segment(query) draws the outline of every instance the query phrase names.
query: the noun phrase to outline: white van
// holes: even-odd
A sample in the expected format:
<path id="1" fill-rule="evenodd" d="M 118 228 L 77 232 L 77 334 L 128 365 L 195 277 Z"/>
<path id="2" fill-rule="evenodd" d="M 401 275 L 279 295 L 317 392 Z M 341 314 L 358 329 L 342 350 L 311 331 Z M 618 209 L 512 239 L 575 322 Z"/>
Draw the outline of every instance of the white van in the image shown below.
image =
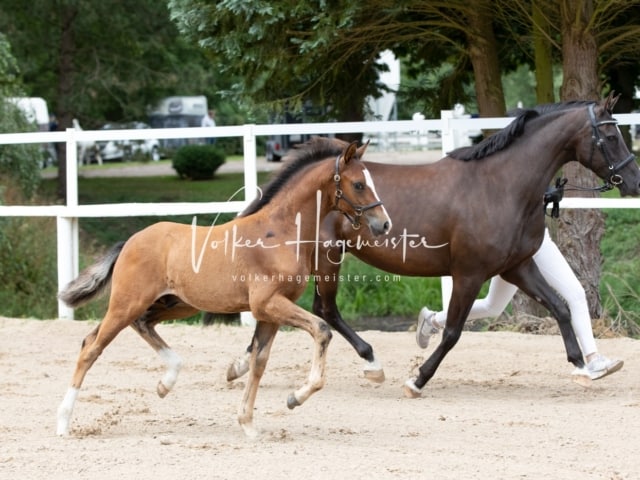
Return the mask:
<path id="1" fill-rule="evenodd" d="M 202 119 L 206 114 L 208 110 L 208 104 L 206 96 L 202 95 L 200 96 L 174 96 L 165 98 L 159 102 L 157 106 L 148 112 L 149 123 L 152 128 L 171 128 L 200 127 Z M 189 143 L 204 143 L 204 139 L 200 140 L 196 139 L 164 139 L 160 141 L 163 148 L 177 148 Z"/>
<path id="2" fill-rule="evenodd" d="M 22 111 L 28 122 L 35 123 L 39 131 L 50 131 L 50 118 L 47 103 L 43 98 L 37 97 L 12 97 L 6 99 L 14 104 Z M 49 143 L 44 143 L 42 147 L 44 159 L 43 166 L 44 167 L 54 164 L 57 160 L 55 148 L 53 144 Z"/>

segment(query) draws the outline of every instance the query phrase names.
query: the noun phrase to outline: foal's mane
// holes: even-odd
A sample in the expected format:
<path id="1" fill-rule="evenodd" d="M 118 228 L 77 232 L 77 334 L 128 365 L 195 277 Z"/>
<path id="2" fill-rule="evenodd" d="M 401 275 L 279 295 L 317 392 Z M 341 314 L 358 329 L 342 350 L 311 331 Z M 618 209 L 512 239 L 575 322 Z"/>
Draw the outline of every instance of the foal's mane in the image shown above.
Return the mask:
<path id="1" fill-rule="evenodd" d="M 448 153 L 448 156 L 459 160 L 468 161 L 482 159 L 507 148 L 523 133 L 526 125 L 530 120 L 563 111 L 586 106 L 595 102 L 583 101 L 570 101 L 564 102 L 540 105 L 530 109 L 519 109 L 515 111 L 515 118 L 508 126 L 483 140 L 474 146 L 462 147 L 456 149 Z"/>
<path id="2" fill-rule="evenodd" d="M 348 144 L 347 142 L 337 139 L 332 139 L 324 137 L 312 137 L 310 140 L 303 144 L 296 145 L 284 158 L 287 164 L 277 172 L 275 177 L 270 180 L 261 190 L 261 195 L 257 198 L 243 211 L 238 216 L 242 217 L 250 215 L 257 212 L 271 201 L 298 172 L 318 161 L 331 157 L 336 157 L 343 153 Z"/>

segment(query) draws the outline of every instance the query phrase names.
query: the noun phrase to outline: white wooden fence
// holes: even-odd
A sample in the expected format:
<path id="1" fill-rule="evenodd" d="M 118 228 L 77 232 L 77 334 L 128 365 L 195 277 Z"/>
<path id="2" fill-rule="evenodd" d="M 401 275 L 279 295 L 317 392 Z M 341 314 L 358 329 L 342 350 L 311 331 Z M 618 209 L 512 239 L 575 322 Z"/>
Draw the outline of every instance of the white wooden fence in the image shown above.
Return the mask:
<path id="1" fill-rule="evenodd" d="M 440 119 L 380 122 L 316 123 L 302 124 L 224 126 L 209 128 L 191 128 L 82 131 L 69 129 L 64 132 L 45 132 L 0 134 L 0 144 L 17 144 L 65 142 L 67 155 L 66 192 L 67 203 L 63 205 L 31 206 L 0 206 L 0 216 L 28 217 L 37 216 L 55 217 L 57 221 L 57 249 L 58 283 L 60 289 L 78 275 L 79 236 L 78 219 L 89 217 L 159 216 L 166 215 L 191 215 L 222 212 L 239 212 L 253 199 L 257 191 L 256 137 L 283 134 L 322 134 L 359 132 L 376 139 L 392 137 L 398 134 L 413 135 L 425 134 L 429 131 L 441 131 L 442 154 L 455 148 L 461 132 L 503 128 L 512 118 L 455 118 L 453 111 L 443 111 Z M 78 172 L 77 149 L 78 142 L 93 141 L 189 138 L 202 138 L 207 137 L 242 137 L 244 157 L 244 200 L 223 202 L 177 203 L 140 203 L 89 205 L 78 205 Z M 582 198 L 572 197 L 563 199 L 562 208 L 640 208 L 640 198 Z M 640 114 L 623 114 L 615 116 L 621 125 L 640 124 Z M 60 318 L 73 319 L 73 310 L 59 301 L 58 314 Z M 447 305 L 450 293 L 450 281 L 443 278 L 443 301 Z"/>

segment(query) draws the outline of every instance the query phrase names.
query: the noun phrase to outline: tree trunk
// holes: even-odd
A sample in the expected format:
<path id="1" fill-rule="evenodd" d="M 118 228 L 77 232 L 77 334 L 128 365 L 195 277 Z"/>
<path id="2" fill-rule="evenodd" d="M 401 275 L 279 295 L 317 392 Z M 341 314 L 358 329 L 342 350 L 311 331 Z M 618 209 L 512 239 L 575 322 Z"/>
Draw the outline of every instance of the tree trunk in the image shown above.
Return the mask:
<path id="1" fill-rule="evenodd" d="M 59 129 L 64 130 L 72 126 L 72 121 L 74 113 L 71 108 L 70 101 L 73 92 L 74 64 L 74 56 L 75 48 L 73 32 L 73 22 L 77 15 L 77 10 L 74 6 L 64 7 L 60 17 L 60 34 L 57 94 Z M 66 144 L 60 144 L 58 160 L 59 161 L 58 172 L 58 197 L 62 199 L 66 202 L 66 192 L 67 188 L 66 179 Z"/>
<path id="2" fill-rule="evenodd" d="M 590 209 L 561 209 L 560 221 L 547 220 L 551 235 L 585 289 L 592 319 L 602 315 L 601 299 L 599 290 L 602 260 L 600 249 L 600 241 L 604 232 L 604 215 L 600 210 Z M 593 13 L 592 0 L 562 0 L 560 7 L 562 27 L 563 83 L 561 89 L 561 101 L 599 99 L 599 90 L 597 70 L 597 47 L 593 33 L 589 28 L 589 22 Z M 569 181 L 570 185 L 585 188 L 592 188 L 601 184 L 600 180 L 591 172 L 577 162 L 571 162 L 565 166 L 562 173 Z M 519 292 L 512 304 L 514 315 L 526 314 L 541 316 L 549 314 L 535 302 Z M 566 191 L 565 196 L 593 197 L 599 194 L 592 192 L 580 192 Z"/>
<path id="3" fill-rule="evenodd" d="M 540 4 L 540 0 L 534 0 L 532 6 L 532 17 L 533 21 L 532 32 L 534 43 L 535 73 L 536 83 L 536 100 L 537 104 L 553 103 L 555 99 L 553 81 L 553 67 L 551 43 L 549 39 L 550 31 L 550 26 L 547 20 L 547 16 L 543 15 Z"/>
<path id="4" fill-rule="evenodd" d="M 600 99 L 597 64 L 598 51 L 594 34 L 589 25 L 593 15 L 593 0 L 562 0 L 560 8 L 562 26 L 563 82 L 561 89 L 561 100 L 596 100 Z M 558 231 L 557 243 L 585 289 L 592 318 L 599 318 L 602 312 L 601 301 L 599 290 L 602 260 L 600 249 L 600 243 L 604 230 L 604 215 L 600 210 L 592 209 L 562 210 Z M 602 183 L 592 172 L 587 170 L 576 162 L 572 162 L 564 168 L 563 173 L 571 185 L 592 189 Z M 597 196 L 597 193 L 588 194 L 584 192 L 567 192 L 566 196 Z"/>
<path id="5" fill-rule="evenodd" d="M 475 81 L 475 89 L 480 117 L 501 117 L 505 115 L 506 108 L 501 78 L 501 72 L 497 54 L 498 48 L 493 29 L 492 20 L 491 5 L 488 0 L 477 1 L 477 10 L 467 18 L 468 27 L 467 34 L 467 41 L 470 60 L 473 68 Z"/>

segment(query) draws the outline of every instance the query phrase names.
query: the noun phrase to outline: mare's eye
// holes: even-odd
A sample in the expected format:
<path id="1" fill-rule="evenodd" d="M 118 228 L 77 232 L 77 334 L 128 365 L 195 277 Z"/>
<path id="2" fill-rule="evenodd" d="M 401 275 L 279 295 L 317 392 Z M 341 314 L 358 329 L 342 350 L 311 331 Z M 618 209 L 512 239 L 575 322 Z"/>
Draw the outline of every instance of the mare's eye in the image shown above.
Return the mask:
<path id="1" fill-rule="evenodd" d="M 363 183 L 361 182 L 354 182 L 353 185 L 354 189 L 357 190 L 361 191 L 365 189 L 365 187 Z"/>
<path id="2" fill-rule="evenodd" d="M 615 135 L 607 135 L 606 138 L 609 142 L 617 142 L 617 136 Z"/>

